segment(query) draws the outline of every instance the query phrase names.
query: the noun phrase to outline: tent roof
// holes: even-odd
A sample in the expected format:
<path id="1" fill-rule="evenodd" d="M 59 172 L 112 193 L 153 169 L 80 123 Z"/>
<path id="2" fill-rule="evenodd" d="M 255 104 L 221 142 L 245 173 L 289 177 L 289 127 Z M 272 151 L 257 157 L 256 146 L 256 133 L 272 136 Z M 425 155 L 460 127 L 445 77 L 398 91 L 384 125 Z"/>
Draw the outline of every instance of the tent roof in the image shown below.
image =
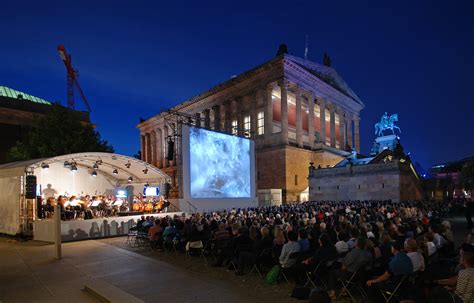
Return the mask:
<path id="1" fill-rule="evenodd" d="M 36 159 L 9 163 L 0 165 L 0 176 L 9 171 L 24 172 L 39 169 L 44 165 L 58 162 L 63 163 L 75 163 L 78 169 L 85 168 L 90 170 L 94 170 L 94 164 L 98 164 L 97 172 L 102 173 L 118 181 L 127 182 L 129 177 L 133 177 L 133 183 L 139 183 L 152 182 L 160 180 L 168 180 L 171 178 L 159 169 L 145 162 L 135 158 L 123 155 L 111 153 L 91 152 L 79 153 L 63 155 L 50 158 Z M 117 174 L 114 174 L 114 170 L 117 170 Z M 70 167 L 65 165 L 66 168 Z"/>

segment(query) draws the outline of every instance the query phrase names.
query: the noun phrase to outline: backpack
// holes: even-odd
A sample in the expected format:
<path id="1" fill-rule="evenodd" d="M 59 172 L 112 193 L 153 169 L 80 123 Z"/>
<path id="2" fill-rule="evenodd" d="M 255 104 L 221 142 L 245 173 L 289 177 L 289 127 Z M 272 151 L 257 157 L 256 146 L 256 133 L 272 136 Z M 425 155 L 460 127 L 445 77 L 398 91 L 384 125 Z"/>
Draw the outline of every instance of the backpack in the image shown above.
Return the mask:
<path id="1" fill-rule="evenodd" d="M 276 284 L 280 273 L 281 269 L 279 265 L 276 265 L 271 268 L 271 269 L 267 274 L 265 279 L 266 283 L 272 285 L 272 284 Z"/>

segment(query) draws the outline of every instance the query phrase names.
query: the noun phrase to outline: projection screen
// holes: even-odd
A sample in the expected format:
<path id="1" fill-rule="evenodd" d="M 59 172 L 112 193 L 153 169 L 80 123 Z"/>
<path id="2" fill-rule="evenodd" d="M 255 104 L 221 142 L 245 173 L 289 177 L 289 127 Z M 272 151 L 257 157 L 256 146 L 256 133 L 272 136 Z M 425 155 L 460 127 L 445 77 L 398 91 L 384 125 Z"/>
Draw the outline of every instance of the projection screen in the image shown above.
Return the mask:
<path id="1" fill-rule="evenodd" d="M 195 127 L 183 126 L 183 169 L 185 180 L 184 188 L 185 196 L 192 199 L 235 198 L 251 198 L 255 196 L 255 179 L 254 144 L 252 140 Z"/>

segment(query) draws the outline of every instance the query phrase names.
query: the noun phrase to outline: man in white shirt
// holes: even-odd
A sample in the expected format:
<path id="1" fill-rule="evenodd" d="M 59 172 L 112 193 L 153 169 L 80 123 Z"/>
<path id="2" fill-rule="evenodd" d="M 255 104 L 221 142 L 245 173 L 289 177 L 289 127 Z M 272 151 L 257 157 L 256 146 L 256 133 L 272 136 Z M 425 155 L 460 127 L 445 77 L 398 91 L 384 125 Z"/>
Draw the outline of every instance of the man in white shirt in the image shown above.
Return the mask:
<path id="1" fill-rule="evenodd" d="M 425 264 L 423 256 L 417 250 L 418 248 L 416 240 L 412 239 L 407 239 L 409 240 L 406 240 L 404 245 L 407 255 L 410 259 L 412 262 L 413 268 L 413 272 L 424 271 L 425 267 Z"/>

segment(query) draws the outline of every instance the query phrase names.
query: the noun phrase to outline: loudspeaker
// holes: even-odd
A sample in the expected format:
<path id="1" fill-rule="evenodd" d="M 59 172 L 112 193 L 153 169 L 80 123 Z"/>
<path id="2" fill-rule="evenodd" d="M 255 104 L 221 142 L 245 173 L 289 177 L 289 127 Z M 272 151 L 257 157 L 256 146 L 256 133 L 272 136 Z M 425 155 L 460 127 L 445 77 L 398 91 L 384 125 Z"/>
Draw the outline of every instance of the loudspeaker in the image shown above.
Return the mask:
<path id="1" fill-rule="evenodd" d="M 171 161 L 174 160 L 174 142 L 170 139 L 168 142 L 168 149 L 167 156 L 167 160 Z"/>
<path id="2" fill-rule="evenodd" d="M 36 184 L 37 180 L 35 175 L 27 175 L 26 177 L 25 194 L 25 198 L 28 199 L 36 199 Z"/>

